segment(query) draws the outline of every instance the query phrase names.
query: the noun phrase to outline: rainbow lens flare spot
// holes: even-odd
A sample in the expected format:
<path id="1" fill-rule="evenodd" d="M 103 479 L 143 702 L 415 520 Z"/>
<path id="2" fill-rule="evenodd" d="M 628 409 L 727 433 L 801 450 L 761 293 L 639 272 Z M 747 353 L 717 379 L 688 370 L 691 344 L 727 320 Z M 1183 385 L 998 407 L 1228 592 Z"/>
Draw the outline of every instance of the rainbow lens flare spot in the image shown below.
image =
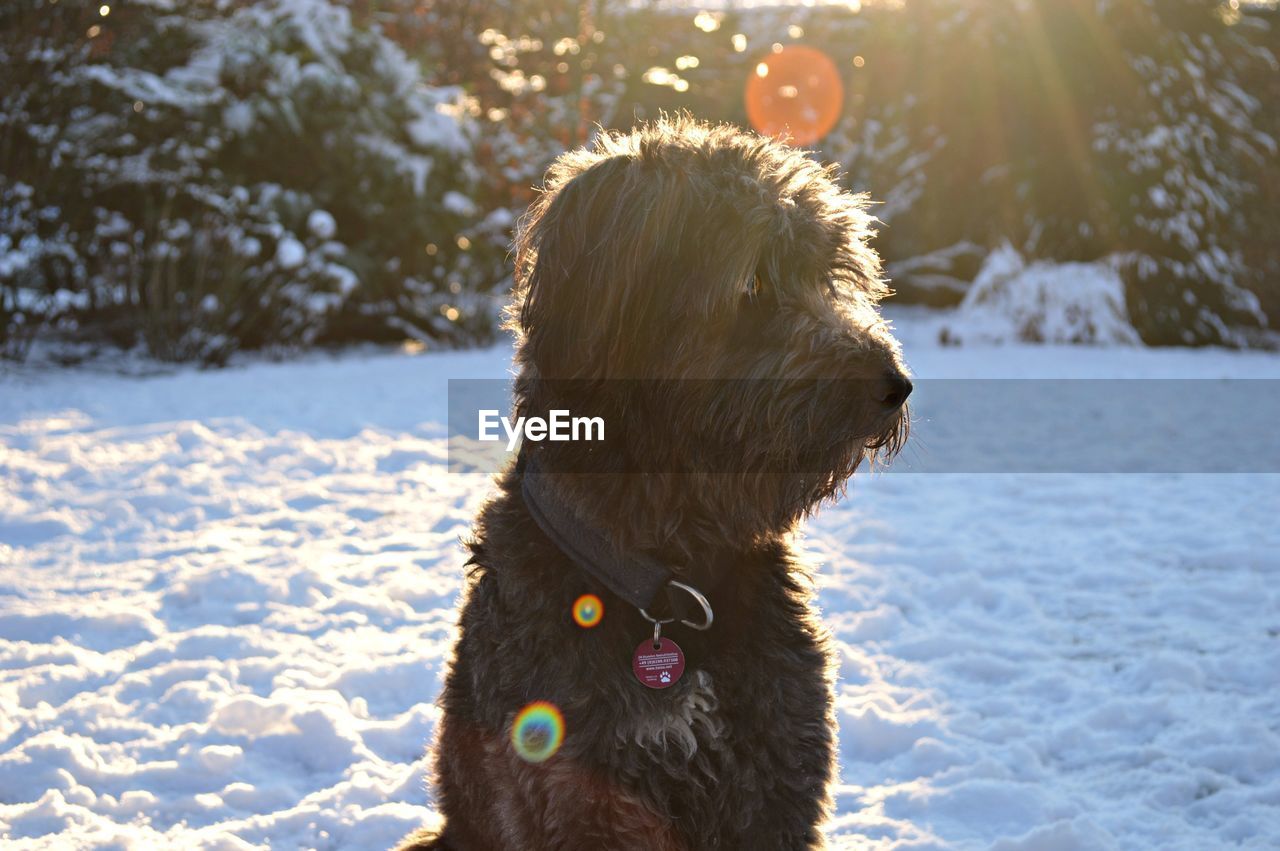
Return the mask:
<path id="1" fill-rule="evenodd" d="M 564 720 L 562 714 L 554 704 L 544 701 L 537 701 L 526 706 L 518 713 L 512 726 L 511 739 L 513 746 L 520 757 L 529 763 L 540 763 L 548 759 L 557 752 L 562 743 L 564 735 Z"/>
<path id="2" fill-rule="evenodd" d="M 599 624 L 603 616 L 604 607 L 602 602 L 598 596 L 591 594 L 586 594 L 579 597 L 573 605 L 573 619 L 581 627 L 590 628 Z"/>

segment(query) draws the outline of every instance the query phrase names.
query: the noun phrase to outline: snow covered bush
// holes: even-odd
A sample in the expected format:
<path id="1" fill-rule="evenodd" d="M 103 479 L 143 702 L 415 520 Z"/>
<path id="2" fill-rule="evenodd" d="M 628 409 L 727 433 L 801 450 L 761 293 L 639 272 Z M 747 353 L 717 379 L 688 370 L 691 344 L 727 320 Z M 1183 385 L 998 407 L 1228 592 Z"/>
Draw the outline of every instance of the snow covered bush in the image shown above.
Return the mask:
<path id="1" fill-rule="evenodd" d="M 866 7 L 861 14 L 825 22 L 815 30 L 858 51 L 861 61 L 846 66 L 847 115 L 823 144 L 824 154 L 843 164 L 853 185 L 885 200 L 876 215 L 887 224 L 879 243 L 895 286 L 908 300 L 958 303 L 976 271 L 975 252 L 995 252 L 1007 239 L 1029 258 L 1066 263 L 1100 263 L 1120 273 L 1132 322 L 1147 343 L 1245 345 L 1261 338 L 1267 322 L 1258 294 L 1279 304 L 1280 280 L 1267 271 L 1265 252 L 1245 250 L 1274 225 L 1275 203 L 1265 204 L 1258 186 L 1276 185 L 1277 141 L 1266 132 L 1268 109 L 1274 115 L 1276 60 L 1265 44 L 1269 30 L 1260 9 L 1192 0 L 982 0 L 908 0 L 899 6 Z"/>
<path id="2" fill-rule="evenodd" d="M 0 336 L 13 356 L 36 325 L 83 343 L 143 344 L 155 357 L 220 362 L 235 348 L 293 346 L 361 339 L 467 340 L 488 335 L 494 315 L 484 290 L 501 279 L 501 254 L 471 242 L 477 223 L 469 137 L 454 94 L 424 86 L 416 65 L 376 30 L 354 25 L 348 10 L 328 0 L 267 0 L 260 2 L 130 0 L 126 2 L 14 0 L 0 8 L 0 59 L 6 80 L 0 94 Z"/>
<path id="3" fill-rule="evenodd" d="M 962 301 L 939 332 L 943 344 L 1026 342 L 1061 344 L 1137 344 L 1141 340 L 1129 320 L 1125 300 L 1125 285 L 1114 267 L 1104 263 L 1057 263 L 1041 261 L 1028 264 L 1008 243 L 990 255 Z"/>
<path id="4" fill-rule="evenodd" d="M 67 338 L 145 346 L 162 357 L 220 360 L 234 348 L 376 339 L 471 340 L 490 332 L 493 298 L 509 278 L 506 253 L 512 229 L 553 157 L 590 139 L 595 124 L 621 129 L 666 110 L 746 124 L 742 87 L 762 56 L 793 42 L 821 48 L 844 77 L 845 113 L 816 156 L 841 164 L 851 187 L 879 198 L 880 248 L 901 300 L 958 306 L 991 253 L 1008 242 L 1027 263 L 1096 264 L 1121 276 L 1130 323 L 1147 343 L 1262 343 L 1280 308 L 1280 167 L 1276 35 L 1263 6 L 1186 0 L 911 0 L 858 4 L 709 4 L 496 0 L 261 0 L 12 0 L 0 4 L 0 354 L 16 355 L 42 330 Z"/>

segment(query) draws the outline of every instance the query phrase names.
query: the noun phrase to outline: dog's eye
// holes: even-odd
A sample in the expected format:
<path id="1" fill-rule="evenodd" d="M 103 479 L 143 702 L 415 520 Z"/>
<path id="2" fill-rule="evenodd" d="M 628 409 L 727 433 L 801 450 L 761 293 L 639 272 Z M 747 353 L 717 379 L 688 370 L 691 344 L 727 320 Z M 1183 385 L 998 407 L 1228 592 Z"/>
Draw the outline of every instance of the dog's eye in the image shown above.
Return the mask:
<path id="1" fill-rule="evenodd" d="M 747 282 L 744 288 L 743 295 L 749 299 L 754 299 L 759 295 L 762 289 L 762 285 L 758 275 L 754 275 Z"/>

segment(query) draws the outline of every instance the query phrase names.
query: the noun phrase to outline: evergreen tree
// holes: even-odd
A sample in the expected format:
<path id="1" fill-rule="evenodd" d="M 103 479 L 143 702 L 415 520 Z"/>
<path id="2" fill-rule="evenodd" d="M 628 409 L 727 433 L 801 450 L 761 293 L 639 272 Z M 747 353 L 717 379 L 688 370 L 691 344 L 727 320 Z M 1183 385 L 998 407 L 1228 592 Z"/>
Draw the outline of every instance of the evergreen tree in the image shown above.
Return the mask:
<path id="1" fill-rule="evenodd" d="M 1110 7 L 1102 20 L 1131 70 L 1097 118 L 1093 145 L 1103 165 L 1114 212 L 1114 241 L 1123 251 L 1131 312 L 1147 342 L 1247 344 L 1251 329 L 1267 325 L 1255 290 L 1272 285 L 1246 263 L 1244 250 L 1253 229 L 1267 225 L 1252 218 L 1259 175 L 1275 165 L 1277 142 L 1258 126 L 1263 103 L 1243 87 L 1255 68 L 1274 68 L 1274 57 L 1253 40 L 1229 5 L 1216 6 L 1193 0 L 1147 0 Z"/>
<path id="2" fill-rule="evenodd" d="M 149 352 L 163 358 L 221 362 L 233 349 L 359 339 L 463 340 L 487 333 L 494 312 L 476 292 L 498 277 L 498 257 L 475 256 L 467 229 L 476 223 L 468 129 L 444 94 L 423 86 L 416 67 L 388 38 L 353 24 L 348 10 L 327 0 L 270 0 L 260 3 L 195 2 L 177 5 L 157 0 L 15 0 L 0 11 L 0 306 L 0 333 L 8 335 L 12 354 L 22 329 L 44 324 L 76 339 L 135 345 L 138 329 Z"/>

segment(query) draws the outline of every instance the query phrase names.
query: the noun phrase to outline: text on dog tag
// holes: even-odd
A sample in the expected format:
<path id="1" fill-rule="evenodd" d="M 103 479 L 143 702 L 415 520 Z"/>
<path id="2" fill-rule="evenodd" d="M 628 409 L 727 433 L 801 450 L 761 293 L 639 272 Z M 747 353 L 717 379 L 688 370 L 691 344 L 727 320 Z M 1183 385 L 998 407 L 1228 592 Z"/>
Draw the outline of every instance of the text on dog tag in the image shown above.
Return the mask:
<path id="1" fill-rule="evenodd" d="M 680 647 L 674 642 L 664 637 L 655 642 L 648 638 L 637 647 L 633 656 L 633 670 L 638 680 L 645 686 L 655 689 L 664 689 L 676 683 L 683 673 L 685 666 L 684 656 Z"/>

